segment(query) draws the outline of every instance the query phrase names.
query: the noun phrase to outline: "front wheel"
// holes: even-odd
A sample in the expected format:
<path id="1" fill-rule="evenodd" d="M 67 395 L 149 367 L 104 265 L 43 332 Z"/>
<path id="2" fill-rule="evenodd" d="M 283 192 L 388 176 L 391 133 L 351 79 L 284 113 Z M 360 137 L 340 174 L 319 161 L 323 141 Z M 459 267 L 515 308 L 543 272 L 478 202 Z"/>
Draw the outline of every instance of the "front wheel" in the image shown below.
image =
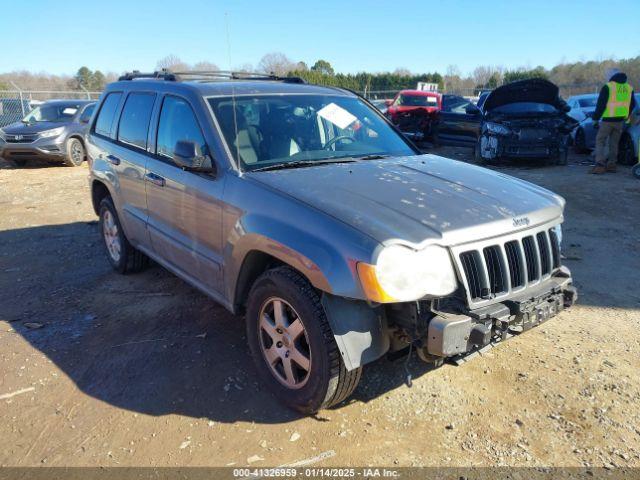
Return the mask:
<path id="1" fill-rule="evenodd" d="M 66 148 L 65 165 L 73 167 L 80 166 L 83 162 L 85 158 L 85 149 L 83 144 L 78 138 L 72 138 L 67 141 Z"/>
<path id="2" fill-rule="evenodd" d="M 250 292 L 246 315 L 248 341 L 251 353 L 260 377 L 275 394 L 282 403 L 305 414 L 310 414 L 339 403 L 348 397 L 356 387 L 361 375 L 361 367 L 347 372 L 336 343 L 318 293 L 300 274 L 287 267 L 280 267 L 266 272 L 258 278 Z"/>
<path id="3" fill-rule="evenodd" d="M 8 161 L 12 166 L 16 168 L 23 167 L 27 164 L 27 160 L 21 159 L 12 159 Z"/>
<path id="4" fill-rule="evenodd" d="M 555 158 L 555 161 L 556 165 L 562 166 L 566 166 L 568 163 L 568 149 L 564 149 L 559 151 Z"/>
<path id="5" fill-rule="evenodd" d="M 626 133 L 622 135 L 619 144 L 618 162 L 622 165 L 632 165 L 636 162 L 635 151 L 632 138 L 629 134 Z"/>
<path id="6" fill-rule="evenodd" d="M 585 132 L 582 128 L 578 128 L 575 133 L 574 148 L 575 152 L 581 154 L 588 153 L 589 149 L 586 146 L 586 137 Z"/>

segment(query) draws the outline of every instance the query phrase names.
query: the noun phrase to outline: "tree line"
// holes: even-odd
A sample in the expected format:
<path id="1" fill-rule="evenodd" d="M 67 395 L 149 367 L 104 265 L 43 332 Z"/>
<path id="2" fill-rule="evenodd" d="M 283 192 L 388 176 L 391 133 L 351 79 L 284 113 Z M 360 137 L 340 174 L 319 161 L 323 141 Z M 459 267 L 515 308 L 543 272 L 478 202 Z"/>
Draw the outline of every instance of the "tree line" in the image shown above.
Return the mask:
<path id="1" fill-rule="evenodd" d="M 501 66 L 481 65 L 468 74 L 462 74 L 458 66 L 450 65 L 444 73 L 436 72 L 420 73 L 412 72 L 405 68 L 397 68 L 393 71 L 349 73 L 338 73 L 327 59 L 320 59 L 310 66 L 302 61 L 294 61 L 281 52 L 265 54 L 256 65 L 244 64 L 232 69 L 241 72 L 264 72 L 278 75 L 299 77 L 310 83 L 348 88 L 357 91 L 394 91 L 416 87 L 418 82 L 437 83 L 442 91 L 468 94 L 526 78 L 546 78 L 561 86 L 574 85 L 583 85 L 595 88 L 605 81 L 604 74 L 608 68 L 617 67 L 628 74 L 630 82 L 636 90 L 640 90 L 640 56 L 622 60 L 610 59 L 561 63 L 549 69 L 543 67 L 507 69 Z M 51 75 L 45 73 L 19 72 L 0 73 L 0 90 L 13 90 L 15 85 L 24 90 L 54 90 L 101 91 L 107 83 L 117 79 L 118 74 L 112 72 L 106 73 L 83 66 L 73 76 Z M 214 62 L 201 61 L 191 65 L 174 55 L 169 55 L 156 62 L 157 71 L 164 68 L 177 71 L 220 70 Z"/>

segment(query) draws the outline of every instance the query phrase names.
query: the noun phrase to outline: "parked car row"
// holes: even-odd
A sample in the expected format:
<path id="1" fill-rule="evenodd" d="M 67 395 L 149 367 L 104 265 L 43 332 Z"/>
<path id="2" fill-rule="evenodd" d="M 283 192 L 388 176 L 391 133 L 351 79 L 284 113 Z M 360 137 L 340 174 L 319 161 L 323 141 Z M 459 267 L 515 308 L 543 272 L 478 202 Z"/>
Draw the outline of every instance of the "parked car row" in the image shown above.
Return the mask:
<path id="1" fill-rule="evenodd" d="M 43 103 L 29 112 L 22 120 L 0 128 L 0 156 L 16 166 L 23 166 L 31 159 L 61 162 L 69 166 L 80 166 L 86 157 L 86 150 L 84 140 L 84 135 L 95 106 L 95 101 L 85 100 L 52 100 Z"/>
<path id="2" fill-rule="evenodd" d="M 476 162 L 484 162 L 500 157 L 523 158 L 546 158 L 555 160 L 558 165 L 566 164 L 568 152 L 571 143 L 579 153 L 587 153 L 595 147 L 596 130 L 591 118 L 597 101 L 597 94 L 587 94 L 570 97 L 566 102 L 560 97 L 558 87 L 545 79 L 530 79 L 507 84 L 495 89 L 480 92 L 477 102 L 463 96 L 413 90 L 402 90 L 391 100 L 387 100 L 383 105 L 379 99 L 376 105 L 403 134 L 415 142 L 430 141 L 438 145 L 467 146 L 474 149 Z M 619 163 L 628 165 L 636 163 L 639 157 L 640 127 L 633 121 L 622 135 L 619 148 Z"/>

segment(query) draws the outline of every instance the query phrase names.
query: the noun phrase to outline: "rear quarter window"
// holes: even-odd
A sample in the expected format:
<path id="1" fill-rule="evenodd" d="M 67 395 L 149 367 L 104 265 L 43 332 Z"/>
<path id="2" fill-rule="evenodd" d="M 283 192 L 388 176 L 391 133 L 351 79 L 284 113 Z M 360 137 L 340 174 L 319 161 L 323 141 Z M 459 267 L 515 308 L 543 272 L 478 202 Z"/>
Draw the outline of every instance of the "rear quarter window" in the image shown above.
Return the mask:
<path id="1" fill-rule="evenodd" d="M 98 135 L 110 136 L 112 127 L 116 112 L 122 93 L 118 92 L 108 94 L 103 103 L 97 118 L 94 130 Z"/>
<path id="2" fill-rule="evenodd" d="M 133 146 L 143 149 L 147 148 L 147 139 L 152 111 L 156 96 L 154 93 L 131 93 L 127 98 L 121 116 L 118 131 L 118 141 Z"/>

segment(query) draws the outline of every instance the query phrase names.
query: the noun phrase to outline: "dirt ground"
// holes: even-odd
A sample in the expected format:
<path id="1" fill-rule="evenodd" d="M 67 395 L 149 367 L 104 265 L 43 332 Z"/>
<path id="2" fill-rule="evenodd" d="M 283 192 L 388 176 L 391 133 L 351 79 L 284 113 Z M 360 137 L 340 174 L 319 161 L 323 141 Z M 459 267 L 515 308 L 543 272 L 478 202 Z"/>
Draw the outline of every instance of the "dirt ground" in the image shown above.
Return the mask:
<path id="1" fill-rule="evenodd" d="M 245 342 L 243 322 L 157 265 L 137 275 L 119 276 L 108 266 L 89 198 L 86 167 L 70 168 L 40 164 L 16 170 L 0 162 L 0 465 L 5 466 L 125 466 L 277 466 L 305 460 L 318 466 L 486 466 L 497 465 L 550 466 L 640 466 L 640 298 L 638 291 L 640 264 L 640 182 L 632 178 L 628 168 L 602 176 L 587 176 L 588 157 L 573 156 L 568 167 L 507 163 L 491 167 L 555 190 L 567 199 L 564 253 L 581 293 L 579 304 L 539 327 L 513 339 L 460 366 L 448 365 L 432 371 L 415 358 L 409 365 L 415 379 L 411 389 L 404 385 L 403 363 L 382 360 L 365 368 L 363 379 L 350 402 L 306 419 L 284 409 L 257 381 Z M 439 152 L 460 160 L 469 159 L 469 150 L 450 149 Z"/>

